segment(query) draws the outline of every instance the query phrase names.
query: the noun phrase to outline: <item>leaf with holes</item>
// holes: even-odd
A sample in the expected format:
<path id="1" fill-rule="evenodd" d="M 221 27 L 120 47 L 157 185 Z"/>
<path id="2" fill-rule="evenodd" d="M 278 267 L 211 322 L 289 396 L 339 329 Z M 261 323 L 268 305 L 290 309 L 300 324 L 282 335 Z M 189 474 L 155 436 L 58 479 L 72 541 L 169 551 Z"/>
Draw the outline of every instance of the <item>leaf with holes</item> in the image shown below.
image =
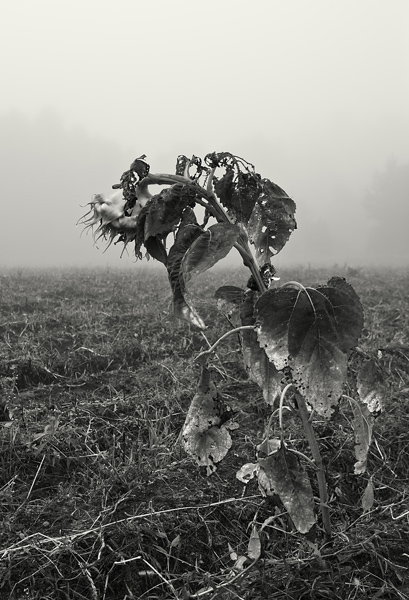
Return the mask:
<path id="1" fill-rule="evenodd" d="M 298 531 L 306 534 L 316 522 L 314 511 L 314 498 L 309 478 L 296 456 L 287 449 L 282 441 L 280 446 L 265 458 L 258 458 L 260 467 L 258 476 L 260 491 L 267 496 L 278 494 Z"/>
<path id="2" fill-rule="evenodd" d="M 288 342 L 290 321 L 294 312 L 294 308 L 299 294 L 298 290 L 290 288 L 280 288 L 278 289 L 270 289 L 260 296 L 258 300 L 255 304 L 255 309 L 254 313 L 256 322 L 259 324 L 258 331 L 258 340 L 260 345 L 264 350 L 268 357 L 274 364 L 279 371 L 287 365 L 289 357 L 289 351 Z"/>
<path id="3" fill-rule="evenodd" d="M 211 167 L 225 167 L 225 174 L 219 179 L 215 178 L 214 189 L 222 205 L 226 207 L 231 217 L 245 226 L 250 241 L 256 248 L 256 259 L 259 266 L 269 263 L 271 257 L 278 253 L 285 245 L 296 226 L 295 214 L 296 206 L 294 201 L 288 196 L 284 190 L 268 179 L 262 179 L 259 174 L 255 172 L 254 166 L 243 159 L 228 153 L 215 153 L 207 155 L 206 160 Z"/>
<path id="4" fill-rule="evenodd" d="M 353 418 L 352 423 L 355 439 L 355 456 L 357 461 L 354 465 L 354 474 L 361 474 L 366 471 L 367 463 L 367 457 L 372 438 L 372 433 L 374 421 L 374 418 L 367 405 L 356 401 L 350 402 L 353 413 Z"/>
<path id="5" fill-rule="evenodd" d="M 256 202 L 247 226 L 250 241 L 255 246 L 256 252 L 256 259 L 260 267 L 266 263 L 284 247 L 294 229 L 297 227 L 295 217 L 296 206 L 294 201 L 288 196 L 284 190 L 274 183 L 267 179 L 262 179 L 262 185 L 261 192 Z"/>
<path id="6" fill-rule="evenodd" d="M 249 375 L 250 379 L 256 383 L 263 391 L 263 396 L 266 402 L 272 406 L 276 398 L 281 394 L 283 374 L 278 371 L 273 362 L 270 361 L 264 349 L 259 346 L 256 331 L 246 330 L 241 332 L 243 359 Z M 240 309 L 241 323 L 243 326 L 255 324 L 254 309 L 254 305 L 258 297 L 257 293 L 249 290 L 246 294 Z"/>
<path id="7" fill-rule="evenodd" d="M 198 465 L 206 467 L 207 475 L 211 475 L 217 468 L 215 464 L 223 459 L 232 445 L 231 437 L 228 430 L 229 426 L 228 422 L 233 414 L 225 405 L 222 399 L 218 394 L 215 385 L 211 380 L 208 370 L 204 367 L 202 373 L 202 378 L 198 390 L 190 406 L 182 431 L 182 443 L 185 451 L 193 457 Z"/>
<path id="8" fill-rule="evenodd" d="M 356 345 L 363 325 L 363 315 L 361 303 L 348 291 L 336 282 L 334 286 L 323 286 L 316 289 L 297 285 L 293 287 L 284 287 L 277 290 L 267 290 L 258 300 L 255 307 L 256 320 L 259 324 L 258 339 L 261 346 L 279 370 L 288 365 L 293 383 L 318 413 L 325 417 L 329 417 L 342 394 L 347 373 L 348 351 Z"/>
<path id="9" fill-rule="evenodd" d="M 224 153 L 215 153 L 206 156 L 205 160 L 213 168 L 217 166 L 225 169 L 225 172 L 221 178 L 214 177 L 214 190 L 219 198 L 221 203 L 227 210 L 230 216 L 237 221 L 242 223 L 247 224 L 261 191 L 261 176 L 255 172 L 254 166 L 244 160 L 230 153 Z"/>

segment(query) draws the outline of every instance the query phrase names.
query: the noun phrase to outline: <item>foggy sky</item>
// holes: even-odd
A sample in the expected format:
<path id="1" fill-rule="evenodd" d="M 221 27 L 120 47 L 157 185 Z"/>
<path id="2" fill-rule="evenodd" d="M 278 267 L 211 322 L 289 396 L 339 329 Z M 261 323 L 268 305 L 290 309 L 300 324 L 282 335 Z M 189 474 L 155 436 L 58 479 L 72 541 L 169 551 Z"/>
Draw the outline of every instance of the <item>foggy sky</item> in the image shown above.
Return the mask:
<path id="1" fill-rule="evenodd" d="M 120 258 L 121 247 L 111 247 L 104 255 L 75 225 L 94 192 L 108 192 L 137 155 L 145 154 L 153 172 L 173 172 L 177 154 L 202 155 L 212 151 L 230 151 L 252 162 L 259 173 L 280 185 L 296 201 L 298 228 L 275 262 L 360 263 L 385 259 L 409 259 L 408 241 L 396 244 L 396 236 L 409 236 L 390 219 L 383 228 L 381 245 L 375 244 L 380 227 L 367 196 L 391 160 L 409 171 L 409 37 L 409 3 L 405 0 L 308 0 L 227 0 L 198 3 L 187 0 L 149 0 L 88 1 L 18 0 L 0 6 L 0 60 L 2 87 L 0 98 L 0 178 L 4 215 L 0 246 L 0 266 L 27 265 L 131 265 L 133 256 Z M 400 187 L 389 201 L 400 222 L 409 220 L 407 178 L 400 177 Z"/>

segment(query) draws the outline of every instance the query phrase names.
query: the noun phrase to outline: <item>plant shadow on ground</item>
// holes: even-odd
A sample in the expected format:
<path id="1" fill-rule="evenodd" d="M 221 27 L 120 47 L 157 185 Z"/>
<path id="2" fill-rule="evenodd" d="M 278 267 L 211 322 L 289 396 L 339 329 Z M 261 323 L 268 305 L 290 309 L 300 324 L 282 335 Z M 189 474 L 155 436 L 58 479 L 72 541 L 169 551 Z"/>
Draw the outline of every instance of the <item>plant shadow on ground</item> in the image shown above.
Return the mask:
<path id="1" fill-rule="evenodd" d="M 180 449 L 180 432 L 200 375 L 192 358 L 231 327 L 226 316 L 217 312 L 212 296 L 220 285 L 246 283 L 246 272 L 211 271 L 191 287 L 195 303 L 209 327 L 204 336 L 188 324 L 176 321 L 168 313 L 170 298 L 166 277 L 154 269 L 137 267 L 133 270 L 4 271 L 1 275 L 0 310 L 0 426 L 0 505 L 2 528 L 0 535 L 0 598 L 23 599 L 213 598 L 234 599 L 286 598 L 291 599 L 407 598 L 409 594 L 409 280 L 408 271 L 356 271 L 335 267 L 328 274 L 346 276 L 361 297 L 367 317 L 361 347 L 378 349 L 386 384 L 385 411 L 376 420 L 366 475 L 354 476 L 354 441 L 347 406 L 332 423 L 315 422 L 327 472 L 334 540 L 325 545 L 320 523 L 307 535 L 297 533 L 278 499 L 262 497 L 253 481 L 246 487 L 234 476 L 242 464 L 253 460 L 271 411 L 257 386 L 249 382 L 241 361 L 237 337 L 229 336 L 211 360 L 218 387 L 235 413 L 239 428 L 233 432 L 233 446 L 215 474 L 208 478 Z M 275 517 L 263 531 L 261 558 L 257 561 L 246 558 L 251 531 L 271 516 Z M 299 269 L 280 274 L 283 281 L 296 279 L 305 284 L 326 280 L 326 270 Z M 294 449 L 308 453 L 298 418 L 290 414 L 284 423 Z M 374 505 L 365 512 L 361 499 L 371 476 L 375 493 Z"/>

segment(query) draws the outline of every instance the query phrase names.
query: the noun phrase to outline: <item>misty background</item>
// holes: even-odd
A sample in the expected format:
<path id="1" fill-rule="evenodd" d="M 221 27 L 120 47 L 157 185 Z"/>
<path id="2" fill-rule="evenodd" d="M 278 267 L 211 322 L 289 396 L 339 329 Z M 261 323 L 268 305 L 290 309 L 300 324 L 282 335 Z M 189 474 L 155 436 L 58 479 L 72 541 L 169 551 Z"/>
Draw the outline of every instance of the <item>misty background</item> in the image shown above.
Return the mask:
<path id="1" fill-rule="evenodd" d="M 0 266 L 131 266 L 135 260 L 131 253 L 120 258 L 122 245 L 112 246 L 103 254 L 104 244 L 94 247 L 92 235 L 82 235 L 76 224 L 94 193 L 108 193 L 137 155 L 146 154 L 152 172 L 174 172 L 177 154 L 202 156 L 213 151 L 231 151 L 254 164 L 258 173 L 280 185 L 296 201 L 298 228 L 274 262 L 276 266 L 295 263 L 364 265 L 369 264 L 409 264 L 409 35 L 409 2 L 405 0 L 309 0 L 222 0 L 199 3 L 186 0 L 140 0 L 96 1 L 17 0 L 0 6 L 0 60 L 2 87 L 0 98 L 0 162 L 1 204 Z"/>

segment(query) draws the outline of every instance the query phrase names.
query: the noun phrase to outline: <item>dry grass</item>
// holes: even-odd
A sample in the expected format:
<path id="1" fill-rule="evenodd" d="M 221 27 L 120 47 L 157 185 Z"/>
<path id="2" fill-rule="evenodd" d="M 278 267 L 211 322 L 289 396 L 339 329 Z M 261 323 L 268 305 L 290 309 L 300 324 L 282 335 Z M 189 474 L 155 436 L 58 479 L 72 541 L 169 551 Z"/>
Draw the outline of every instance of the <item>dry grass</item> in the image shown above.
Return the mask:
<path id="1" fill-rule="evenodd" d="M 353 476 L 353 438 L 348 426 L 348 410 L 333 423 L 315 423 L 327 469 L 334 540 L 324 545 L 320 525 L 306 536 L 296 532 L 278 500 L 262 498 L 254 483 L 245 488 L 234 476 L 241 464 L 252 460 L 270 412 L 256 386 L 248 382 L 232 335 L 218 350 L 213 365 L 218 384 L 236 412 L 240 428 L 234 432 L 234 446 L 213 477 L 208 478 L 181 452 L 179 434 L 200 373 L 192 358 L 208 345 L 200 333 L 168 316 L 169 289 L 162 273 L 135 267 L 135 271 L 4 271 L 1 276 L 0 307 L 0 419 L 0 513 L 3 527 L 0 533 L 0 598 L 21 599 L 211 599 L 377 599 L 408 598 L 409 586 L 409 274 L 402 271 L 349 273 L 349 279 L 360 295 L 367 313 L 362 348 L 382 348 L 381 362 L 386 382 L 386 411 L 377 418 L 367 475 Z M 205 274 L 192 291 L 209 328 L 205 335 L 211 343 L 230 327 L 228 321 L 216 311 L 211 295 L 220 284 L 245 285 L 248 276 L 242 272 Z M 257 561 L 243 560 L 243 571 L 234 571 L 236 557 L 246 556 L 252 525 L 259 527 L 270 515 L 275 517 L 262 535 L 263 557 Z M 282 280 L 297 279 L 304 283 L 325 280 L 326 272 L 302 269 L 282 274 Z M 360 500 L 371 475 L 376 496 L 372 510 L 363 512 Z M 296 447 L 306 451 L 298 422 L 289 420 L 287 429 Z M 329 275 L 345 275 L 344 270 L 334 268 Z"/>

